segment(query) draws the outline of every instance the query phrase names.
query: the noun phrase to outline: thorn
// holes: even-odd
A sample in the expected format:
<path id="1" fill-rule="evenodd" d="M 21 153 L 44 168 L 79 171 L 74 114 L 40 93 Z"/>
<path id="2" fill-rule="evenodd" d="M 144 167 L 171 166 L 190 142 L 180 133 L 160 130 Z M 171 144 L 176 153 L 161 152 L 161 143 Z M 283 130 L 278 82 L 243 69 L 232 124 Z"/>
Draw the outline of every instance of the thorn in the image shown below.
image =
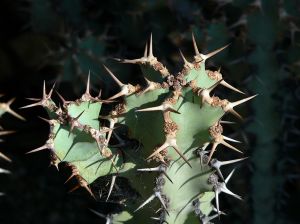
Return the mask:
<path id="1" fill-rule="evenodd" d="M 207 163 L 209 163 L 217 147 L 219 143 L 218 142 L 214 142 L 211 149 L 208 159 Z"/>
<path id="2" fill-rule="evenodd" d="M 85 94 L 88 95 L 90 95 L 90 71 L 89 69 L 88 77 L 87 81 Z"/>
<path id="3" fill-rule="evenodd" d="M 115 175 L 113 175 L 112 178 L 109 190 L 106 200 L 106 202 L 107 202 L 110 196 L 112 191 L 115 184 L 115 183 L 117 176 Z"/>
<path id="4" fill-rule="evenodd" d="M 236 92 L 243 94 L 245 94 L 245 93 L 234 87 L 225 81 L 223 79 L 220 84 Z"/>
<path id="5" fill-rule="evenodd" d="M 202 59 L 204 61 L 210 58 L 223 50 L 229 46 L 229 44 L 226 45 L 216 50 L 205 55 L 204 54 L 200 54 L 200 56 Z"/>
<path id="6" fill-rule="evenodd" d="M 100 89 L 98 94 L 97 98 L 100 99 L 102 94 L 102 89 Z"/>
<path id="7" fill-rule="evenodd" d="M 237 143 L 241 143 L 243 142 L 230 138 L 223 135 L 222 137 L 226 140 L 229 141 Z"/>
<path id="8" fill-rule="evenodd" d="M 0 151 L 0 158 L 1 158 L 9 162 L 12 162 L 12 160 L 8 157 L 2 153 Z"/>
<path id="9" fill-rule="evenodd" d="M 15 131 L 0 131 L 0 136 L 2 136 L 10 134 L 15 133 Z"/>
<path id="10" fill-rule="evenodd" d="M 144 53 L 144 58 L 147 58 L 148 54 L 148 44 L 146 42 Z"/>
<path id="11" fill-rule="evenodd" d="M 229 109 L 228 112 L 229 112 L 238 118 L 238 119 L 243 120 L 243 117 L 237 112 L 233 109 Z"/>
<path id="12" fill-rule="evenodd" d="M 76 122 L 78 122 L 78 120 L 82 115 L 85 111 L 84 109 L 77 117 L 73 118 L 72 117 L 70 124 L 71 122 L 71 126 L 69 132 L 68 137 L 70 137 L 70 133 L 71 134 L 73 130 L 76 125 Z"/>
<path id="13" fill-rule="evenodd" d="M 215 192 L 215 196 L 216 204 L 217 214 L 220 214 L 219 203 L 219 193 L 220 193 L 217 189 L 216 187 Z"/>
<path id="14" fill-rule="evenodd" d="M 163 103 L 163 104 L 159 106 L 153 107 L 142 109 L 136 110 L 136 112 L 143 112 L 158 111 L 168 111 L 173 112 L 179 114 L 181 113 L 174 109 L 173 108 L 170 104 Z"/>
<path id="15" fill-rule="evenodd" d="M 231 171 L 231 172 L 225 180 L 225 182 L 220 183 L 218 182 L 214 187 L 214 189 L 216 196 L 222 192 L 223 192 L 232 196 L 240 200 L 242 200 L 241 196 L 240 196 L 236 194 L 235 194 L 226 187 L 226 185 L 230 179 L 234 172 L 234 170 Z M 217 210 L 219 214 L 220 213 L 218 204 L 217 206 Z M 216 199 L 218 198 L 217 196 Z"/>
<path id="16" fill-rule="evenodd" d="M 184 56 L 181 50 L 179 50 L 181 56 L 184 62 L 184 66 L 191 68 L 193 67 L 192 63 L 188 62 L 186 58 Z"/>
<path id="17" fill-rule="evenodd" d="M 111 219 L 107 216 L 106 216 L 103 214 L 91 209 L 89 209 L 89 210 L 98 216 L 102 218 L 106 219 L 106 224 L 111 224 Z"/>
<path id="18" fill-rule="evenodd" d="M 109 100 L 113 100 L 119 97 L 125 96 L 129 94 L 129 90 L 127 85 L 123 85 L 121 88 L 121 91 L 116 94 L 113 96 L 107 99 Z"/>
<path id="19" fill-rule="evenodd" d="M 43 83 L 43 95 L 42 99 L 32 98 L 27 98 L 27 99 L 35 101 L 40 101 L 38 102 L 21 107 L 20 109 L 23 109 L 37 106 L 41 106 L 45 107 L 49 106 L 47 104 L 48 102 L 51 98 L 55 85 L 55 82 L 52 88 L 49 93 L 49 94 L 46 93 L 46 89 L 45 80 Z"/>
<path id="20" fill-rule="evenodd" d="M 72 193 L 73 192 L 79 188 L 82 187 L 78 184 L 70 190 L 69 189 L 68 193 Z"/>
<path id="21" fill-rule="evenodd" d="M 153 58 L 154 57 L 153 54 L 153 48 L 152 37 L 152 33 L 151 31 L 150 38 L 149 51 L 149 56 L 148 54 L 149 58 Z"/>
<path id="22" fill-rule="evenodd" d="M 60 95 L 58 91 L 56 91 L 56 93 L 59 97 L 63 103 L 63 105 L 69 104 L 71 101 L 69 101 L 65 100 L 61 94 Z"/>
<path id="23" fill-rule="evenodd" d="M 229 103 L 232 108 L 248 101 L 252 99 L 258 95 L 257 93 L 256 95 L 254 95 L 250 97 L 248 97 L 244 99 L 238 101 L 232 102 Z"/>
<path id="24" fill-rule="evenodd" d="M 192 40 L 194 48 L 195 53 L 196 55 L 200 55 L 197 45 L 196 41 L 195 40 L 194 34 L 192 31 Z"/>
<path id="25" fill-rule="evenodd" d="M 27 154 L 34 153 L 40 151 L 48 149 L 52 149 L 54 148 L 54 144 L 52 139 L 48 139 L 44 145 L 28 152 L 25 153 Z"/>
<path id="26" fill-rule="evenodd" d="M 223 80 L 224 79 L 222 79 L 218 81 L 208 88 L 206 89 L 208 92 L 209 93 L 219 85 Z"/>
<path id="27" fill-rule="evenodd" d="M 235 124 L 237 122 L 227 121 L 220 121 L 221 124 Z"/>
<path id="28" fill-rule="evenodd" d="M 223 140 L 221 140 L 220 143 L 225 146 L 233 150 L 243 154 L 243 152 L 239 150 L 225 141 Z"/>
<path id="29" fill-rule="evenodd" d="M 166 176 L 169 181 L 173 184 L 173 182 L 171 178 L 169 176 L 165 171 L 161 172 Z"/>
<path id="30" fill-rule="evenodd" d="M 0 173 L 6 174 L 10 174 L 11 172 L 8 170 L 0 168 Z"/>
<path id="31" fill-rule="evenodd" d="M 169 215 L 169 211 L 168 213 L 167 208 L 163 199 L 160 192 L 155 192 L 155 196 L 158 198 L 165 210 L 168 215 Z"/>
<path id="32" fill-rule="evenodd" d="M 6 104 L 9 106 L 15 101 L 15 98 L 13 98 L 9 100 Z"/>
<path id="33" fill-rule="evenodd" d="M 225 161 L 218 161 L 217 159 L 213 159 L 210 161 L 210 165 L 217 171 L 222 180 L 224 180 L 224 178 L 221 172 L 220 167 L 224 165 L 227 165 L 242 161 L 248 158 L 249 157 L 247 157 L 243 158 L 237 159 Z"/>
<path id="34" fill-rule="evenodd" d="M 173 183 L 173 182 L 166 172 L 165 171 L 165 166 L 159 166 L 157 167 L 151 168 L 147 168 L 137 169 L 137 171 L 142 172 L 162 172 L 171 183 Z"/>
<path id="35" fill-rule="evenodd" d="M 54 124 L 56 121 L 57 120 L 51 120 L 38 116 L 38 118 L 44 121 L 50 125 L 50 126 Z"/>
<path id="36" fill-rule="evenodd" d="M 168 142 L 166 142 L 157 149 L 149 156 L 145 159 L 148 160 L 155 155 L 159 153 L 168 147 L 171 146 Z"/>
<path id="37" fill-rule="evenodd" d="M 79 173 L 77 172 L 72 172 L 72 174 L 70 176 L 64 183 L 65 184 L 71 180 L 74 176 L 79 175 Z"/>
<path id="38" fill-rule="evenodd" d="M 43 106 L 42 103 L 43 102 L 39 102 L 31 104 L 21 107 L 19 108 L 22 109 L 38 106 Z"/>
<path id="39" fill-rule="evenodd" d="M 117 77 L 104 65 L 103 65 L 105 69 L 114 80 L 117 84 L 118 86 L 122 88 L 124 85 L 118 78 L 117 80 Z"/>
<path id="40" fill-rule="evenodd" d="M 0 109 L 4 111 L 5 112 L 6 112 L 19 119 L 25 121 L 25 118 L 20 115 L 11 109 L 10 106 L 15 100 L 15 98 L 10 99 L 7 103 L 0 103 Z"/>
<path id="41" fill-rule="evenodd" d="M 143 208 L 143 207 L 149 203 L 156 197 L 155 193 L 153 194 L 144 202 L 133 212 L 136 212 Z"/>
<path id="42" fill-rule="evenodd" d="M 46 88 L 45 79 L 43 82 L 43 98 L 44 100 L 47 96 L 46 92 Z"/>
<path id="43" fill-rule="evenodd" d="M 161 171 L 161 169 L 159 165 L 158 167 L 150 168 L 145 168 L 137 169 L 137 171 L 142 172 L 155 172 L 158 171 L 156 172 Z"/>
<path id="44" fill-rule="evenodd" d="M 49 92 L 48 96 L 50 99 L 52 95 L 56 84 L 56 83 L 55 81 L 52 87 Z"/>
<path id="45" fill-rule="evenodd" d="M 230 179 L 232 176 L 235 170 L 234 168 L 227 177 L 224 182 L 227 184 Z"/>

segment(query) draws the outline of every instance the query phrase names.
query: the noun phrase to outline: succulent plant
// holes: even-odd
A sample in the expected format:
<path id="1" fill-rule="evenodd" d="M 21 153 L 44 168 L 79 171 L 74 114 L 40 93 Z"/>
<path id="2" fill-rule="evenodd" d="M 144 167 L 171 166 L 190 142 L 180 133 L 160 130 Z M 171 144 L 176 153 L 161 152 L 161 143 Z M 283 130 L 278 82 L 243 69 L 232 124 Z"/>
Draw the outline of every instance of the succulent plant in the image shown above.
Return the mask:
<path id="1" fill-rule="evenodd" d="M 16 99 L 12 99 L 7 102 L 0 102 L 0 115 L 1 119 L 2 117 L 5 113 L 8 113 L 17 118 L 22 120 L 26 120 L 23 117 L 11 109 L 10 106 L 14 101 Z M 15 131 L 11 131 L 3 130 L 3 127 L 0 126 L 0 136 L 2 136 L 13 133 Z M 1 152 L 0 153 L 0 158 L 7 161 L 7 162 L 11 162 L 11 159 Z M 11 172 L 8 170 L 4 169 L 0 167 L 0 174 L 8 174 Z M 0 196 L 1 196 L 5 193 L 0 192 Z M 0 139 L 1 142 L 3 140 L 1 139 Z M 1 96 L 3 96 L 2 94 Z"/>
<path id="2" fill-rule="evenodd" d="M 137 85 L 124 84 L 106 67 L 107 72 L 120 88 L 119 92 L 107 99 L 101 99 L 101 93 L 95 97 L 90 94 L 90 81 L 88 77 L 86 92 L 78 99 L 74 101 L 65 100 L 60 94 L 62 102 L 60 107 L 51 99 L 55 86 L 47 94 L 45 82 L 43 88 L 43 95 L 41 99 L 31 99 L 37 102 L 24 107 L 44 106 L 49 115 L 49 119 L 43 119 L 50 124 L 50 136 L 44 145 L 27 153 L 31 153 L 43 150 L 51 150 L 52 164 L 56 166 L 63 161 L 71 169 L 72 173 L 68 181 L 73 178 L 79 182 L 71 191 L 81 187 L 85 188 L 90 194 L 98 200 L 89 186 L 99 178 L 111 176 L 112 180 L 106 196 L 106 200 L 113 196 L 116 178 L 126 179 L 130 187 L 135 193 L 127 194 L 119 202 L 122 208 L 122 212 L 107 217 L 108 223 L 154 223 L 153 219 L 170 223 L 210 223 L 210 220 L 224 214 L 220 209 L 219 195 L 223 193 L 228 194 L 238 199 L 242 198 L 228 189 L 228 182 L 233 174 L 234 170 L 225 178 L 222 174 L 220 167 L 242 161 L 246 157 L 225 161 L 220 161 L 214 156 L 216 150 L 221 145 L 225 146 L 224 153 L 228 153 L 228 149 L 238 153 L 242 153 L 239 149 L 228 143 L 237 141 L 223 135 L 222 123 L 229 123 L 221 120 L 225 114 L 230 113 L 241 119 L 241 115 L 234 108 L 256 96 L 247 97 L 241 100 L 230 102 L 211 95 L 212 91 L 219 86 L 223 86 L 241 94 L 245 94 L 232 86 L 224 80 L 220 71 L 212 71 L 205 68 L 206 60 L 225 49 L 227 45 L 207 54 L 203 54 L 199 52 L 194 36 L 193 43 L 195 53 L 193 62 L 188 62 L 181 52 L 184 64 L 182 70 L 176 74 L 172 74 L 153 54 L 152 39 L 152 34 L 150 40 L 146 45 L 143 57 L 131 60 L 125 59 L 118 59 L 120 63 L 139 64 L 145 81 Z M 132 141 L 138 142 L 140 147 L 132 146 Z M 109 113 L 105 113 L 104 107 L 112 108 Z M 112 138 L 118 139 L 118 144 L 112 144 Z M 122 129 L 126 130 L 127 136 L 121 133 Z"/>

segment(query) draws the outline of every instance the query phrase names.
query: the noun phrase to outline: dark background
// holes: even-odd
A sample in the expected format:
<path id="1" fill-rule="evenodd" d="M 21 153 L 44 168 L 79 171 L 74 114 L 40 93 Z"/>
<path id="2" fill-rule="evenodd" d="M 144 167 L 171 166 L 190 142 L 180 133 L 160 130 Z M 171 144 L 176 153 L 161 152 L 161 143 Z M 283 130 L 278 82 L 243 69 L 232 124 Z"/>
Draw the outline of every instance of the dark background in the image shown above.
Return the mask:
<path id="1" fill-rule="evenodd" d="M 140 72 L 136 66 L 120 65 L 111 59 L 117 57 L 137 58 L 141 56 L 146 42 L 152 31 L 154 44 L 154 54 L 167 65 L 172 72 L 178 72 L 183 65 L 178 52 L 179 47 L 191 61 L 193 53 L 190 33 L 194 32 L 200 49 L 205 53 L 229 43 L 230 48 L 208 61 L 207 66 L 216 69 L 221 66 L 225 80 L 249 94 L 260 93 L 260 99 L 237 110 L 247 119 L 232 126 L 226 126 L 226 133 L 245 142 L 241 147 L 251 159 L 239 168 L 231 182 L 231 188 L 245 199 L 243 203 L 222 195 L 222 208 L 229 214 L 221 219 L 221 223 L 299 223 L 299 195 L 299 112 L 298 108 L 300 97 L 299 79 L 300 75 L 300 2 L 295 0 L 275 1 L 253 1 L 249 0 L 223 1 L 212 0 L 204 1 L 181 0 L 157 1 L 144 1 L 48 0 L 0 0 L 0 92 L 5 94 L 1 102 L 13 97 L 17 99 L 12 108 L 27 118 L 25 123 L 6 114 L 1 119 L 1 125 L 8 130 L 16 130 L 16 133 L 5 137 L 5 142 L 1 143 L 1 151 L 13 159 L 12 164 L 0 160 L 0 166 L 12 171 L 11 175 L 1 175 L 0 188 L 7 195 L 0 198 L 0 223 L 32 224 L 39 223 L 49 224 L 70 223 L 103 223 L 101 219 L 87 209 L 91 208 L 106 213 L 113 211 L 115 206 L 100 202 L 96 202 L 80 190 L 71 194 L 67 193 L 71 186 L 63 185 L 68 173 L 62 168 L 59 174 L 54 167 L 48 167 L 50 159 L 47 151 L 25 156 L 25 152 L 44 144 L 48 134 L 48 125 L 37 117 L 48 117 L 42 108 L 17 109 L 29 103 L 26 97 L 40 97 L 42 93 L 42 84 L 45 79 L 48 89 L 57 80 L 57 90 L 68 99 L 74 99 L 82 93 L 87 75 L 90 69 L 94 93 L 103 88 L 103 99 L 117 91 L 116 86 L 103 70 L 102 63 L 106 64 L 125 82 L 137 83 Z M 216 95 L 233 99 L 236 94 L 220 91 Z M 272 56 L 272 64 L 261 60 L 264 54 Z M 253 217 L 266 216 L 265 222 Z M 254 54 L 259 49 L 262 54 Z"/>

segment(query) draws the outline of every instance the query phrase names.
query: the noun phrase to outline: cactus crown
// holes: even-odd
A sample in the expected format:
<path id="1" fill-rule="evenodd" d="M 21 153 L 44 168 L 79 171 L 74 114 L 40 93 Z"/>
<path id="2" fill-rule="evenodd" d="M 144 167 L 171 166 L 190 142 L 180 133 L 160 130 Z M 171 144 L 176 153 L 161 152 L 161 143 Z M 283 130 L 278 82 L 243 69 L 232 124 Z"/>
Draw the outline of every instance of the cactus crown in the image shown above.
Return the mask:
<path id="1" fill-rule="evenodd" d="M 125 84 L 116 77 L 108 68 L 104 66 L 111 78 L 118 84 L 120 91 L 106 100 L 101 99 L 101 93 L 96 97 L 90 95 L 90 82 L 88 77 L 86 90 L 79 100 L 67 101 L 61 96 L 62 103 L 59 107 L 51 98 L 54 86 L 48 94 L 44 83 L 42 99 L 32 99 L 37 101 L 25 107 L 42 106 L 48 111 L 50 119 L 43 119 L 50 124 L 49 138 L 44 145 L 29 152 L 30 153 L 46 149 L 51 151 L 53 165 L 57 166 L 59 162 L 64 162 L 72 169 L 72 174 L 68 180 L 77 178 L 78 184 L 71 191 L 81 187 L 85 188 L 91 196 L 95 197 L 89 185 L 99 178 L 106 176 L 111 176 L 111 183 L 106 193 L 106 201 L 119 198 L 113 195 L 117 178 L 126 178 L 130 186 L 135 193 L 129 193 L 119 185 L 117 190 L 122 192 L 123 198 L 117 202 L 122 206 L 123 211 L 117 214 L 106 216 L 96 212 L 99 216 L 107 218 L 107 223 L 152 223 L 156 221 L 171 223 L 209 223 L 213 219 L 222 214 L 219 208 L 219 196 L 222 192 L 242 199 L 227 188 L 227 184 L 233 174 L 234 170 L 225 178 L 220 170 L 221 166 L 239 162 L 242 158 L 226 161 L 218 161 L 213 155 L 220 144 L 238 153 L 243 153 L 228 142 L 238 142 L 223 135 L 222 123 L 228 123 L 221 120 L 226 113 L 230 113 L 241 119 L 241 115 L 236 112 L 235 107 L 255 97 L 249 97 L 233 102 L 212 95 L 212 91 L 220 85 L 244 95 L 244 93 L 232 86 L 224 80 L 220 71 L 212 71 L 205 68 L 206 60 L 225 49 L 227 45 L 207 54 L 200 53 L 197 46 L 194 36 L 192 36 L 195 53 L 193 62 L 189 62 L 180 51 L 184 64 L 182 70 L 176 74 L 172 74 L 153 54 L 152 34 L 150 40 L 146 45 L 143 57 L 131 60 L 125 59 L 117 59 L 120 63 L 139 64 L 145 81 L 137 85 Z M 114 105 L 109 113 L 105 114 L 102 109 L 105 104 Z M 118 140 L 118 144 L 112 144 L 112 138 Z M 135 145 L 131 142 L 138 142 L 139 148 Z M 127 135 L 121 133 L 125 128 Z"/>

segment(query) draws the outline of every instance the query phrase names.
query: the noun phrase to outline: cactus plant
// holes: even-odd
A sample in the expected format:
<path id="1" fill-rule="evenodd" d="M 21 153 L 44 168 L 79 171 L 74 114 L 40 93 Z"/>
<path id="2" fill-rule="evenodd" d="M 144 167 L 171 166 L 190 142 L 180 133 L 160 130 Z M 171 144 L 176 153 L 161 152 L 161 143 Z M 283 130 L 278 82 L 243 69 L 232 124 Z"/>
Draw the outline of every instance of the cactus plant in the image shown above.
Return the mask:
<path id="1" fill-rule="evenodd" d="M 91 196 L 96 197 L 89 185 L 99 178 L 111 175 L 112 179 L 110 187 L 107 191 L 106 200 L 113 196 L 114 186 L 117 178 L 126 178 L 130 186 L 135 193 L 120 201 L 123 212 L 107 217 L 108 223 L 152 223 L 156 220 L 172 223 L 210 223 L 210 220 L 221 215 L 219 197 L 221 193 L 228 194 L 238 199 L 242 198 L 228 189 L 227 185 L 235 169 L 225 178 L 220 169 L 222 166 L 242 161 L 246 157 L 225 161 L 219 161 L 215 156 L 216 149 L 221 145 L 228 147 L 221 152 L 228 153 L 228 149 L 238 153 L 242 153 L 239 149 L 228 143 L 237 141 L 223 135 L 222 119 L 225 114 L 230 113 L 241 119 L 241 115 L 234 108 L 256 96 L 247 97 L 241 100 L 230 102 L 211 95 L 213 90 L 220 85 L 244 95 L 244 93 L 232 86 L 224 80 L 220 71 L 212 71 L 205 68 L 206 60 L 225 49 L 227 45 L 207 54 L 203 54 L 199 52 L 194 36 L 192 37 L 195 53 L 193 62 L 189 62 L 180 51 L 184 64 L 182 70 L 176 74 L 172 74 L 153 54 L 152 34 L 150 40 L 146 45 L 143 57 L 131 60 L 127 59 L 118 59 L 120 63 L 139 64 L 145 81 L 137 85 L 124 84 L 106 67 L 107 72 L 120 88 L 118 93 L 105 100 L 101 99 L 101 93 L 96 98 L 90 95 L 90 81 L 88 77 L 86 92 L 78 99 L 74 101 L 65 100 L 60 94 L 62 102 L 60 107 L 51 99 L 54 87 L 47 94 L 45 82 L 43 88 L 43 95 L 41 99 L 33 98 L 34 103 L 24 107 L 44 106 L 49 115 L 49 119 L 43 119 L 50 124 L 50 136 L 44 145 L 28 152 L 31 153 L 43 150 L 50 150 L 52 157 L 52 164 L 56 166 L 61 162 L 65 163 L 71 168 L 72 173 L 68 181 L 73 178 L 79 182 L 71 191 L 81 187 L 85 188 Z M 136 149 L 127 143 L 133 140 L 138 141 L 140 147 Z M 120 130 L 125 127 L 128 133 L 126 137 L 120 134 Z M 109 113 L 105 113 L 103 108 L 107 106 L 112 108 Z M 118 144 L 113 145 L 111 141 L 113 137 L 118 140 Z"/>
<path id="2" fill-rule="evenodd" d="M 10 106 L 14 101 L 16 99 L 12 99 L 7 102 L 1 102 L 0 105 L 0 115 L 1 119 L 2 117 L 5 113 L 8 113 L 17 118 L 22 120 L 26 120 L 23 117 L 11 109 Z M 13 131 L 2 130 L 4 129 L 0 126 L 1 131 L 0 132 L 0 136 L 2 136 L 13 133 Z M 11 162 L 11 159 L 1 152 L 0 153 L 0 158 L 7 161 L 7 162 Z M 7 174 L 8 174 L 11 172 L 7 170 L 0 167 L 0 173 Z M 5 193 L 0 192 L 0 196 L 1 196 Z M 1 139 L 0 139 L 1 142 L 3 140 Z M 3 96 L 2 94 L 1 96 Z"/>

